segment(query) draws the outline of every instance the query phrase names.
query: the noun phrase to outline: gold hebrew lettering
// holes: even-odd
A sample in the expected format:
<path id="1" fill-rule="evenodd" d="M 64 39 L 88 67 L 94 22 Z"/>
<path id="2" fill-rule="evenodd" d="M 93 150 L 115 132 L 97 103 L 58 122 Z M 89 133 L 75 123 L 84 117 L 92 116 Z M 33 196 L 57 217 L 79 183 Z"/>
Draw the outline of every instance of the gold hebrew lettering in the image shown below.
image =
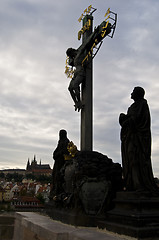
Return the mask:
<path id="1" fill-rule="evenodd" d="M 107 21 L 110 17 L 110 15 L 108 15 L 108 17 L 103 21 Z"/>
<path id="2" fill-rule="evenodd" d="M 86 26 L 86 23 L 82 29 L 84 33 L 87 29 L 87 25 Z"/>
<path id="3" fill-rule="evenodd" d="M 104 37 L 106 33 L 106 29 L 105 31 L 102 31 L 101 36 Z"/>
<path id="4" fill-rule="evenodd" d="M 110 8 L 108 8 L 108 9 L 104 16 L 105 18 L 110 12 Z"/>
<path id="5" fill-rule="evenodd" d="M 91 4 L 88 8 L 88 13 L 90 13 L 92 6 Z"/>
<path id="6" fill-rule="evenodd" d="M 91 22 L 90 18 L 87 22 L 87 28 L 89 31 L 91 24 Z"/>
<path id="7" fill-rule="evenodd" d="M 104 29 L 106 29 L 109 23 L 109 22 L 108 20 L 103 28 Z"/>
<path id="8" fill-rule="evenodd" d="M 84 11 L 84 13 L 88 14 L 87 13 L 87 7 Z"/>
<path id="9" fill-rule="evenodd" d="M 84 62 L 86 59 L 88 62 L 88 56 L 87 54 L 85 58 L 84 58 L 82 62 L 82 67 Z"/>
<path id="10" fill-rule="evenodd" d="M 83 14 L 81 14 L 80 18 L 78 20 L 80 23 L 83 17 Z"/>

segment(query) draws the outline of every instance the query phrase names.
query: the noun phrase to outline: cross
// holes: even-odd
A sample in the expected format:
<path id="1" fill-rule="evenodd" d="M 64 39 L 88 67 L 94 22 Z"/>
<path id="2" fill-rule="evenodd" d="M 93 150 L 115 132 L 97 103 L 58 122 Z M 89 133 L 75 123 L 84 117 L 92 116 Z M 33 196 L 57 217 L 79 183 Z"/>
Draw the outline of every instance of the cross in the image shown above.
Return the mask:
<path id="1" fill-rule="evenodd" d="M 97 53 L 103 41 L 102 41 L 106 36 L 113 37 L 116 25 L 117 18 L 117 14 L 113 12 L 108 9 L 105 15 L 105 19 L 98 27 L 93 30 L 93 18 L 92 13 L 97 10 L 90 6 L 84 11 L 85 15 L 82 14 L 78 21 L 83 21 L 83 27 L 78 33 L 78 39 L 80 40 L 81 36 L 83 36 L 82 43 L 78 49 L 69 48 L 66 52 L 67 56 L 65 73 L 72 78 L 68 90 L 69 88 L 70 93 L 75 105 L 74 106 L 76 111 L 81 111 L 81 151 L 93 151 L 93 59 Z M 110 16 L 112 13 L 114 17 Z M 81 89 L 79 88 L 81 84 Z M 67 66 L 71 66 L 71 68 Z M 75 68 L 75 70 L 72 69 Z"/>

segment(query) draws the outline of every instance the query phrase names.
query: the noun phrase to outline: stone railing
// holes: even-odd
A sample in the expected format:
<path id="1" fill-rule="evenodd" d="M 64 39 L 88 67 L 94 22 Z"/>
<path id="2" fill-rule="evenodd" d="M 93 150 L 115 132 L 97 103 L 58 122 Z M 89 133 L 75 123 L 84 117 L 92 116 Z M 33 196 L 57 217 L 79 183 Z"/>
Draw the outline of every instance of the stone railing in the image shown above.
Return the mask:
<path id="1" fill-rule="evenodd" d="M 60 222 L 52 220 L 51 218 L 38 213 L 30 212 L 18 212 L 10 214 L 6 213 L 0 214 L 0 240 L 98 240 L 96 239 L 105 240 L 123 240 L 127 239 L 127 238 L 110 233 L 94 228 L 75 227 L 70 225 L 64 224 Z"/>
<path id="2" fill-rule="evenodd" d="M 120 237 L 119 239 L 116 235 L 116 234 L 109 233 L 104 231 L 102 231 L 96 228 L 92 228 L 76 227 L 70 225 L 64 224 L 60 222 L 52 220 L 50 217 L 42 215 L 37 213 L 29 212 L 20 212 L 15 214 L 15 222 L 14 235 L 13 240 L 98 240 L 96 239 L 105 240 L 116 240 L 120 239 L 121 240 L 125 240 L 125 238 Z"/>

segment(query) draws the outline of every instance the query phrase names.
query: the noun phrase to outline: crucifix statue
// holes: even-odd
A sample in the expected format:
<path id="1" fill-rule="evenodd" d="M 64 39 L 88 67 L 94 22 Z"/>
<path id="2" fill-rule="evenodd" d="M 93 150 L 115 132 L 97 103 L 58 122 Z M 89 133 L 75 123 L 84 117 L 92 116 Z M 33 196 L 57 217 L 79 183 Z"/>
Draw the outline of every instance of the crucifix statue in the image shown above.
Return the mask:
<path id="1" fill-rule="evenodd" d="M 106 36 L 113 37 L 116 25 L 117 18 L 117 14 L 114 13 L 108 9 L 105 15 L 105 20 L 97 27 L 93 31 L 93 18 L 92 13 L 97 10 L 90 5 L 84 12 L 79 19 L 79 21 L 83 20 L 83 25 L 82 29 L 78 33 L 78 39 L 80 40 L 81 36 L 83 36 L 82 43 L 78 49 L 68 48 L 66 52 L 67 56 L 66 65 L 66 70 L 65 72 L 71 79 L 68 89 L 72 98 L 74 103 L 75 111 L 81 111 L 81 150 L 87 150 L 92 151 L 92 132 L 93 127 L 92 120 L 93 111 L 92 109 L 93 89 L 92 85 L 93 79 L 93 73 L 92 75 L 93 67 L 93 59 L 98 51 L 102 43 L 102 41 Z M 110 15 L 113 14 L 113 17 Z"/>

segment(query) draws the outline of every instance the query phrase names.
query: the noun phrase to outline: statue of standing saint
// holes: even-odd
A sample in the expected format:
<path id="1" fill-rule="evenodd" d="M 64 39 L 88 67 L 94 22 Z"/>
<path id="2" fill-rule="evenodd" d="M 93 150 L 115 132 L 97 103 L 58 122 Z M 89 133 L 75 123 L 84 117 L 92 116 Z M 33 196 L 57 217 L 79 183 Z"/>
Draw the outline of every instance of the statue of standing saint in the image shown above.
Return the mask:
<path id="1" fill-rule="evenodd" d="M 151 132 L 150 125 L 151 123 L 150 118 L 150 114 L 148 104 L 146 99 L 144 99 L 145 92 L 143 88 L 139 87 L 135 87 L 131 94 L 131 98 L 135 101 L 128 109 L 127 114 L 121 113 L 119 118 L 119 122 L 121 126 L 121 148 L 122 156 L 123 174 L 124 182 L 126 190 L 131 191 L 139 191 L 158 192 L 158 188 L 155 183 L 152 170 L 151 161 Z"/>
<path id="2" fill-rule="evenodd" d="M 51 198 L 58 195 L 63 192 L 63 190 L 62 185 L 63 181 L 61 173 L 61 170 L 65 163 L 65 159 L 64 156 L 65 154 L 69 154 L 67 147 L 69 142 L 70 142 L 68 138 L 67 139 L 67 134 L 66 130 L 62 129 L 59 132 L 59 139 L 58 144 L 56 148 L 53 153 L 53 158 L 55 162 L 54 163 L 53 172 L 52 176 L 53 186 L 50 194 Z"/>

